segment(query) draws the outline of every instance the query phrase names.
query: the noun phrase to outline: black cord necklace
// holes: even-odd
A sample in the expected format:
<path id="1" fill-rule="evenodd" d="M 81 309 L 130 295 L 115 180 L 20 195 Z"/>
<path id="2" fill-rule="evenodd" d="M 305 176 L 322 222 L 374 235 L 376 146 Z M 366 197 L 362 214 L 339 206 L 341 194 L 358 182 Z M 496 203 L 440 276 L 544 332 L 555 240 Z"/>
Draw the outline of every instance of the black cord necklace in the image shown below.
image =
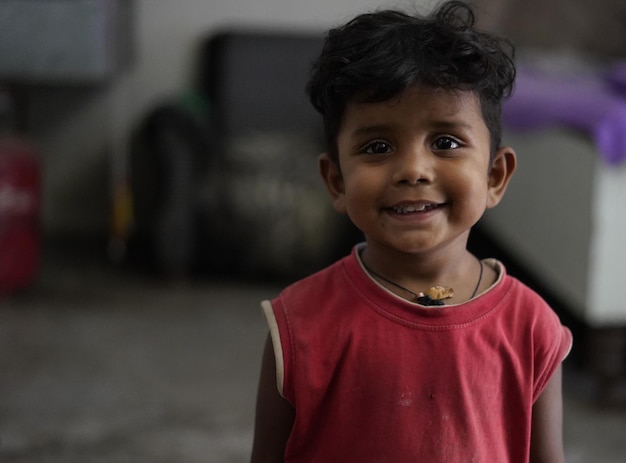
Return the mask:
<path id="1" fill-rule="evenodd" d="M 413 297 L 413 301 L 426 306 L 438 306 L 445 305 L 443 298 L 444 299 L 453 295 L 453 291 L 449 287 L 449 295 L 442 297 L 432 297 L 428 294 L 422 293 L 424 292 L 417 293 L 383 276 L 378 274 L 370 269 L 363 263 L 365 270 L 373 276 L 409 294 Z M 483 261 L 478 260 L 480 267 L 479 278 L 470 299 L 473 299 L 476 295 L 482 281 L 483 273 Z M 439 287 L 434 287 L 430 289 L 441 288 Z"/>

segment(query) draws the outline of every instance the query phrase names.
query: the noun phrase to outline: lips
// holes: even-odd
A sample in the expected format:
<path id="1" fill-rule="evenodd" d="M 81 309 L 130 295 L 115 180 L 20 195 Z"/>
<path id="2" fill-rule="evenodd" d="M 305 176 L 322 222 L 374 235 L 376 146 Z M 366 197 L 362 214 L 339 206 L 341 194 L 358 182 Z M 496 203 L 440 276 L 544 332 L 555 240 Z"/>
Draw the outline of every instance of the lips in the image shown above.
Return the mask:
<path id="1" fill-rule="evenodd" d="M 441 205 L 437 203 L 423 202 L 417 202 L 415 203 L 404 203 L 392 206 L 393 207 L 388 208 L 395 213 L 400 215 L 416 213 L 427 212 L 437 208 Z"/>

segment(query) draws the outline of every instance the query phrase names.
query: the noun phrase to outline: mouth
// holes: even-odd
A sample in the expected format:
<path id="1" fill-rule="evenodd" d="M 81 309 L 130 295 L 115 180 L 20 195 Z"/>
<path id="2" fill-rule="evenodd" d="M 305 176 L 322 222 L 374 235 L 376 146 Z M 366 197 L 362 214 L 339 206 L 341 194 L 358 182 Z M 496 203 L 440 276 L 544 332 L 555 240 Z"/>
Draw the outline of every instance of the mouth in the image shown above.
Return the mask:
<path id="1" fill-rule="evenodd" d="M 392 211 L 396 214 L 403 215 L 415 213 L 422 213 L 431 211 L 441 206 L 440 204 L 436 203 L 409 203 L 407 204 L 402 204 L 393 206 L 388 209 Z"/>

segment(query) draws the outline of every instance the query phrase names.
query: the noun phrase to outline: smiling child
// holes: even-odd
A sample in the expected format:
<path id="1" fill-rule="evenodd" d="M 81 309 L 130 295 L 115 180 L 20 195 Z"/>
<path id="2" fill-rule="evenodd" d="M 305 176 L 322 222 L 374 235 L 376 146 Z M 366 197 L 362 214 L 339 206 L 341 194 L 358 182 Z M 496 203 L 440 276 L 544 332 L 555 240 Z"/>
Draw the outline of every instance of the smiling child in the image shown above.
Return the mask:
<path id="1" fill-rule="evenodd" d="M 447 2 L 425 17 L 387 10 L 362 15 L 329 32 L 307 88 L 312 102 L 324 119 L 328 147 L 319 159 L 319 169 L 335 210 L 348 216 L 364 235 L 364 242 L 355 246 L 352 253 L 329 267 L 286 288 L 275 300 L 262 302 L 270 332 L 265 349 L 259 387 L 252 462 L 411 462 L 494 463 L 563 462 L 561 364 L 572 344 L 571 333 L 538 295 L 506 272 L 504 265 L 493 259 L 480 260 L 467 250 L 468 234 L 486 210 L 499 204 L 517 164 L 514 149 L 501 144 L 500 114 L 502 101 L 512 90 L 515 72 L 511 49 L 506 41 L 475 29 L 473 11 L 462 2 Z"/>

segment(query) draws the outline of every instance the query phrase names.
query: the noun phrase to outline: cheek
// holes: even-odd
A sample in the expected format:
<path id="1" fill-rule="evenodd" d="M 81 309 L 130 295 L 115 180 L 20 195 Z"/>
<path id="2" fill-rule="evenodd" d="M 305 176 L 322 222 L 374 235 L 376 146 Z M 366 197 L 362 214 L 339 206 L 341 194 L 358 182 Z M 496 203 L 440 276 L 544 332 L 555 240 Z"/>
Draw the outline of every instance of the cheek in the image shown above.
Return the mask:
<path id="1" fill-rule="evenodd" d="M 363 198 L 367 197 L 371 198 L 377 193 L 384 190 L 386 187 L 386 182 L 385 175 L 373 169 L 363 168 L 354 168 L 344 174 L 344 179 L 345 191 L 350 201 L 351 200 L 359 201 Z"/>
<path id="2" fill-rule="evenodd" d="M 360 228 L 366 222 L 370 220 L 377 212 L 377 208 L 379 205 L 381 192 L 386 191 L 379 177 L 370 175 L 365 171 L 358 174 L 345 177 L 345 202 L 346 212 L 356 226 Z"/>
<path id="3" fill-rule="evenodd" d="M 463 213 L 473 215 L 482 214 L 487 206 L 488 200 L 488 180 L 487 175 L 466 170 L 460 174 L 448 179 L 448 185 L 450 185 L 450 195 L 453 195 L 454 201 L 463 206 L 462 209 Z"/>
<path id="4" fill-rule="evenodd" d="M 350 182 L 346 184 L 345 199 L 346 212 L 352 217 L 356 218 L 356 217 L 364 214 L 371 206 L 373 199 L 370 189 L 367 188 L 367 184 L 365 182 L 357 181 L 355 182 Z"/>

